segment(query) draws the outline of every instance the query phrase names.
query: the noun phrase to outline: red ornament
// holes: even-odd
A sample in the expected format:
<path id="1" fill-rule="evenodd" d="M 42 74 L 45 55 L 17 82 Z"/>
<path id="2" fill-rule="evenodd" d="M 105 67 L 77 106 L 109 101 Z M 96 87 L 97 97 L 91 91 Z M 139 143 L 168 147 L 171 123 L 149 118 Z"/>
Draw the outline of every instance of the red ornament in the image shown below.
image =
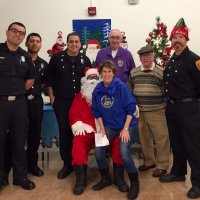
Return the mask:
<path id="1" fill-rule="evenodd" d="M 155 33 L 151 32 L 149 34 L 150 37 L 153 37 L 151 36 Z"/>
<path id="2" fill-rule="evenodd" d="M 164 34 L 163 35 L 164 38 L 168 38 L 168 36 L 166 33 Z"/>
<path id="3" fill-rule="evenodd" d="M 147 38 L 146 41 L 148 44 L 151 40 L 151 38 Z"/>

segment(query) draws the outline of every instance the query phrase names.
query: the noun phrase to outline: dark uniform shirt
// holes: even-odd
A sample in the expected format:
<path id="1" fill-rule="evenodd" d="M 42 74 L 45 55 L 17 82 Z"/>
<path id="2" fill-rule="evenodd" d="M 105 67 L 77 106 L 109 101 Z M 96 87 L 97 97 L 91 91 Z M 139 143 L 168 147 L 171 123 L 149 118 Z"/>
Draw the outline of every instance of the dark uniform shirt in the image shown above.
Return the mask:
<path id="1" fill-rule="evenodd" d="M 48 79 L 47 84 L 51 87 L 53 87 L 53 91 L 55 96 L 58 97 L 69 99 L 73 98 L 80 90 L 81 85 L 80 80 L 84 75 L 84 71 L 86 67 L 90 67 L 92 66 L 90 61 L 88 57 L 84 55 L 79 53 L 78 55 L 74 57 L 70 56 L 66 53 L 68 51 L 64 50 L 66 51 L 59 52 L 53 55 L 49 63 L 47 71 L 48 77 Z"/>
<path id="2" fill-rule="evenodd" d="M 0 95 L 10 96 L 21 95 L 26 93 L 25 86 L 25 80 L 30 79 L 34 79 L 35 77 L 35 72 L 33 63 L 31 58 L 26 51 L 19 47 L 16 51 L 10 51 L 8 48 L 6 43 L 0 43 Z"/>
<path id="3" fill-rule="evenodd" d="M 171 99 L 178 100 L 186 98 L 200 98 L 200 57 L 194 53 L 190 51 L 188 47 L 186 47 L 183 52 L 179 55 L 177 55 L 174 53 L 169 62 L 164 70 L 163 78 L 165 91 L 166 95 Z"/>
<path id="4" fill-rule="evenodd" d="M 41 86 L 45 83 L 45 75 L 44 73 L 45 69 L 47 66 L 48 65 L 47 62 L 38 56 L 36 60 L 34 62 L 36 74 L 36 78 L 35 79 L 34 84 L 27 92 L 28 95 L 33 95 L 33 96 L 37 95 L 41 95 L 41 94 L 43 90 Z"/>

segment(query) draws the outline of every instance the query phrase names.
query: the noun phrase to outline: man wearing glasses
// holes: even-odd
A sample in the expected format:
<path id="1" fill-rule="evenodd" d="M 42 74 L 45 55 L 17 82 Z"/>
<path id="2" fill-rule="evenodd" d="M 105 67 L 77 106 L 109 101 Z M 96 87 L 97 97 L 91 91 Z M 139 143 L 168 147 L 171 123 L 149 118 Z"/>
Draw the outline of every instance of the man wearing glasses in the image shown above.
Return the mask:
<path id="1" fill-rule="evenodd" d="M 139 168 L 140 171 L 146 171 L 152 168 L 156 168 L 155 169 L 152 174 L 153 177 L 159 177 L 167 172 L 169 164 L 169 155 L 170 155 L 168 130 L 165 115 L 165 106 L 163 86 L 163 69 L 154 63 L 154 58 L 153 49 L 149 46 L 143 46 L 138 52 L 141 61 L 141 65 L 132 70 L 128 83 L 137 101 L 140 112 L 139 122 L 138 124 L 140 139 L 141 144 L 144 156 L 144 163 Z M 154 150 L 154 141 L 157 148 L 157 154 L 155 157 Z"/>
<path id="2" fill-rule="evenodd" d="M 122 40 L 122 36 L 121 31 L 117 29 L 114 29 L 110 32 L 108 40 L 110 44 L 111 45 L 107 47 L 100 50 L 97 55 L 95 63 L 95 67 L 99 67 L 102 62 L 108 60 L 112 61 L 115 65 L 117 71 L 115 76 L 119 78 L 124 82 L 126 83 L 128 80 L 129 75 L 131 70 L 135 67 L 135 64 L 132 55 L 130 51 L 121 47 L 120 44 Z"/>
<path id="3" fill-rule="evenodd" d="M 27 136 L 28 119 L 27 112 L 27 107 L 25 95 L 27 90 L 33 86 L 35 75 L 34 66 L 30 57 L 23 49 L 19 47 L 25 36 L 26 32 L 25 26 L 22 23 L 16 22 L 11 23 L 8 28 L 6 32 L 7 39 L 5 43 L 0 43 L 0 188 L 3 184 L 4 170 L 4 158 L 6 143 L 7 131 L 9 130 L 10 134 L 12 149 L 13 182 L 14 185 L 18 185 L 27 190 L 35 189 L 35 184 L 27 178 L 26 152 L 24 147 Z"/>

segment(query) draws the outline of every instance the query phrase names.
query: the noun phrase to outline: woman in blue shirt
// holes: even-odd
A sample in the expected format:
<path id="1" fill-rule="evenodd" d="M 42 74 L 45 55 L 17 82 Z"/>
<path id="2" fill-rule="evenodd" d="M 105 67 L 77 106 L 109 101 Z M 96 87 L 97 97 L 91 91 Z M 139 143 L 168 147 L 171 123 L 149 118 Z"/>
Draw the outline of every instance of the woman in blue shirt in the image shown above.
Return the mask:
<path id="1" fill-rule="evenodd" d="M 110 143 L 116 135 L 120 137 L 120 153 L 130 180 L 131 185 L 128 194 L 128 199 L 133 199 L 137 198 L 139 191 L 139 186 L 138 173 L 133 160 L 131 156 L 131 152 L 130 148 L 133 141 L 133 136 L 136 131 L 137 121 L 136 117 L 133 115 L 136 111 L 136 101 L 129 89 L 128 86 L 119 79 L 114 77 L 116 72 L 116 70 L 113 62 L 109 61 L 104 61 L 101 65 L 98 70 L 103 80 L 96 87 L 93 93 L 92 106 L 93 113 L 99 124 L 100 128 L 100 132 L 103 136 L 105 133 Z M 93 190 L 98 190 L 110 185 L 110 178 L 108 166 L 106 156 L 106 145 L 101 147 L 96 147 L 96 158 L 100 172 L 102 177 L 101 181 L 97 184 L 93 186 Z M 100 187 L 103 185 L 105 187 Z"/>

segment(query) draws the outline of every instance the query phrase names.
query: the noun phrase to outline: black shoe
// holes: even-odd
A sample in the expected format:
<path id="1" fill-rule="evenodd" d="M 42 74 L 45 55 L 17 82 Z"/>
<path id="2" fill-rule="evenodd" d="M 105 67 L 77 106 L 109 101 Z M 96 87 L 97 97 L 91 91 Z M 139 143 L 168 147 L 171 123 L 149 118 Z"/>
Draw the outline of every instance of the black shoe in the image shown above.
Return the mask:
<path id="1" fill-rule="evenodd" d="M 93 190 L 97 191 L 109 186 L 112 185 L 112 181 L 109 173 L 109 168 L 104 168 L 106 169 L 99 169 L 101 175 L 101 179 L 100 182 L 99 182 L 93 186 Z"/>
<path id="2" fill-rule="evenodd" d="M 67 177 L 70 173 L 74 171 L 74 168 L 71 166 L 67 166 L 69 167 L 65 166 L 58 172 L 57 177 L 59 179 L 63 179 Z"/>
<path id="3" fill-rule="evenodd" d="M 104 188 L 112 185 L 112 181 L 113 180 L 109 179 L 102 178 L 100 181 L 100 182 L 93 186 L 93 190 L 98 191 L 98 190 L 102 190 Z"/>
<path id="4" fill-rule="evenodd" d="M 200 187 L 196 186 L 192 186 L 189 191 L 188 190 L 187 197 L 188 197 L 193 199 L 198 198 L 200 197 Z"/>
<path id="5" fill-rule="evenodd" d="M 37 165 L 36 167 L 30 168 L 28 169 L 28 173 L 29 173 L 35 176 L 40 177 L 44 175 L 44 173 Z"/>
<path id="6" fill-rule="evenodd" d="M 185 176 L 177 176 L 170 173 L 169 174 L 165 174 L 160 176 L 159 179 L 159 181 L 165 183 L 174 182 L 178 181 L 176 182 L 185 181 L 186 177 L 185 179 Z"/>
<path id="7" fill-rule="evenodd" d="M 129 188 L 124 179 L 124 166 L 121 164 L 113 163 L 113 171 L 114 175 L 113 184 L 117 186 L 118 186 L 119 191 L 124 192 L 128 192 L 129 190 Z"/>
<path id="8" fill-rule="evenodd" d="M 19 179 L 14 179 L 13 181 L 13 185 L 20 186 L 24 189 L 29 190 L 31 190 L 35 188 L 35 186 L 34 182 L 31 181 L 26 177 Z"/>
<path id="9" fill-rule="evenodd" d="M 137 182 L 131 182 L 130 190 L 129 191 L 127 195 L 127 197 L 129 200 L 133 200 L 137 198 L 139 193 L 139 188 L 140 186 L 139 181 Z"/>
<path id="10" fill-rule="evenodd" d="M 83 193 L 86 186 L 87 186 L 87 182 L 86 178 L 87 174 L 87 165 L 75 165 L 75 169 L 76 181 L 73 191 L 73 192 L 75 195 L 79 195 Z"/>

